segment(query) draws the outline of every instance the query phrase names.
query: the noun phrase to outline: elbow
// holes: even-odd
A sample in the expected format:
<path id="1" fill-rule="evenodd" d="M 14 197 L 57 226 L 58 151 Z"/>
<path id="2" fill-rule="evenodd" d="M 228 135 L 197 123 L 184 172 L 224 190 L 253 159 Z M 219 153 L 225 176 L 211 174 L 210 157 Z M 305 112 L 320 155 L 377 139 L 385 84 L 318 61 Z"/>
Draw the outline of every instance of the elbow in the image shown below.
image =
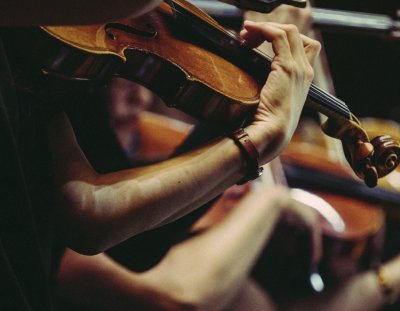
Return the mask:
<path id="1" fill-rule="evenodd" d="M 91 256 L 97 255 L 101 253 L 106 250 L 106 248 L 102 246 L 102 244 L 97 240 L 85 237 L 84 234 L 79 234 L 79 236 L 75 236 L 74 234 L 69 234 L 69 235 L 66 240 L 66 246 L 70 248 L 74 251 L 82 255 Z"/>
<path id="2" fill-rule="evenodd" d="M 134 208 L 129 209 L 129 216 L 126 208 L 120 208 L 122 203 L 117 199 L 120 192 L 113 192 L 112 187 L 96 186 L 96 182 L 91 182 L 75 181 L 65 183 L 59 190 L 57 224 L 62 236 L 68 247 L 81 254 L 88 255 L 93 255 L 98 254 L 119 243 L 127 238 L 135 235 L 147 229 L 137 221 L 140 217 L 133 213 Z"/>
<path id="3" fill-rule="evenodd" d="M 170 291 L 167 295 L 162 295 L 161 299 L 158 299 L 157 305 L 159 306 L 155 309 L 162 311 L 202 311 L 209 310 L 204 308 L 203 304 L 192 294 L 194 293 L 189 293 L 189 290 L 185 290 L 187 291 L 175 292 Z"/>
<path id="4" fill-rule="evenodd" d="M 96 211 L 96 206 L 94 196 L 94 189 L 91 189 L 91 186 L 76 182 L 70 184 L 64 185 L 59 194 L 58 201 L 58 212 L 56 217 L 57 229 L 66 246 L 79 253 L 85 255 L 95 255 L 101 253 L 109 247 L 109 231 L 107 227 L 107 223 Z"/>
<path id="5" fill-rule="evenodd" d="M 59 228 L 65 242 L 66 246 L 70 248 L 76 252 L 80 254 L 89 256 L 96 255 L 104 251 L 108 248 L 106 245 L 106 237 L 107 235 L 101 227 L 101 226 L 95 224 L 93 221 L 82 215 L 70 215 L 67 217 L 63 217 L 62 221 L 63 223 Z"/>

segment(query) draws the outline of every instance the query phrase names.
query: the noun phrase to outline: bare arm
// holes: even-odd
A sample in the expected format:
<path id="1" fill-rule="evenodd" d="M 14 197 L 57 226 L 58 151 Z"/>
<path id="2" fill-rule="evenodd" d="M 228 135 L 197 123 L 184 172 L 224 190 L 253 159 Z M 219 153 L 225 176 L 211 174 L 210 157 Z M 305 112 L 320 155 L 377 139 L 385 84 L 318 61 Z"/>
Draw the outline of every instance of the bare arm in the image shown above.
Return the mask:
<path id="1" fill-rule="evenodd" d="M 84 307 L 89 306 L 98 310 L 116 311 L 129 310 L 157 311 L 160 310 L 184 310 L 184 304 L 173 297 L 172 293 L 168 294 L 160 291 L 151 284 L 143 274 L 133 272 L 122 266 L 103 253 L 93 256 L 85 256 L 77 253 L 69 249 L 67 249 L 61 262 L 57 280 L 57 293 L 61 300 Z"/>
<path id="2" fill-rule="evenodd" d="M 222 139 L 182 156 L 154 165 L 107 174 L 99 175 L 92 169 L 78 146 L 69 123 L 65 115 L 61 114 L 55 117 L 49 124 L 49 132 L 55 166 L 56 182 L 59 188 L 61 206 L 59 218 L 72 247 L 84 252 L 95 253 L 103 250 L 133 235 L 163 224 L 191 211 L 226 189 L 243 175 L 243 163 L 239 150 L 230 139 Z"/>
<path id="3" fill-rule="evenodd" d="M 177 293 L 164 286 L 162 280 L 156 280 L 157 274 L 149 278 L 148 274 L 135 273 L 122 266 L 103 253 L 93 256 L 85 256 L 68 249 L 64 255 L 61 263 L 58 277 L 57 292 L 61 300 L 81 306 L 89 306 L 97 310 L 112 311 L 127 311 L 131 310 L 152 311 L 171 311 L 200 310 L 213 311 L 220 308 L 215 307 L 204 309 L 203 305 L 204 301 L 196 302 L 189 299 L 189 288 L 186 289 L 188 293 Z M 256 311 L 261 310 L 270 311 L 274 310 L 273 303 L 259 286 L 252 281 L 248 279 L 241 286 L 226 311 Z M 191 292 L 195 290 L 196 284 L 191 284 Z"/>
<path id="4" fill-rule="evenodd" d="M 311 209 L 302 208 L 290 200 L 286 188 L 264 187 L 263 191 L 251 193 L 228 211 L 224 218 L 211 227 L 191 238 L 174 246 L 157 266 L 144 273 L 135 273 L 121 266 L 103 254 L 94 256 L 83 256 L 69 250 L 64 257 L 58 277 L 58 293 L 66 299 L 109 310 L 126 310 L 135 309 L 140 306 L 140 310 L 205 310 L 209 311 L 222 310 L 274 310 L 274 304 L 262 290 L 249 280 L 249 274 L 256 259 L 265 246 L 278 220 L 291 213 L 297 215 L 310 227 L 317 218 Z"/>
<path id="5" fill-rule="evenodd" d="M 75 1 L 66 1 L 38 0 L 34 1 L 22 0 L 5 0 L 0 2 L 0 26 L 26 26 L 49 25 L 78 24 L 85 24 L 109 21 L 124 17 L 140 14 L 159 3 L 159 0 L 97 0 Z"/>
<path id="6" fill-rule="evenodd" d="M 128 310 L 140 306 L 141 310 L 238 310 L 274 310 L 297 311 L 311 310 L 375 311 L 380 310 L 388 300 L 373 270 L 356 275 L 337 288 L 328 290 L 322 294 L 302 297 L 285 305 L 278 306 L 260 289 L 248 279 L 248 272 L 259 252 L 267 242 L 276 222 L 285 208 L 293 207 L 282 199 L 289 196 L 277 188 L 271 188 L 261 195 L 256 194 L 253 198 L 249 197 L 234 207 L 222 221 L 215 223 L 213 227 L 195 237 L 173 247 L 159 265 L 145 273 L 138 274 L 124 268 L 103 254 L 95 256 L 83 256 L 69 250 L 63 258 L 58 279 L 58 292 L 64 299 L 115 311 Z M 400 297 L 400 257 L 398 256 L 383 265 L 383 275 L 385 280 L 393 290 L 393 297 Z M 306 217 L 310 228 L 316 219 L 310 214 Z"/>

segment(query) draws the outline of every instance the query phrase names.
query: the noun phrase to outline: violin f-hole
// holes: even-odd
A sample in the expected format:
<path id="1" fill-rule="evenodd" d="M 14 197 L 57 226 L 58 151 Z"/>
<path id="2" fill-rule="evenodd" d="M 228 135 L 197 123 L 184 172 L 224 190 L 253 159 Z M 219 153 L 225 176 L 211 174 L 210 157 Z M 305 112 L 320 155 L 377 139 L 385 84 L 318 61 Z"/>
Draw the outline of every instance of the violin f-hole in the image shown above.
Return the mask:
<path id="1" fill-rule="evenodd" d="M 113 40 L 115 40 L 116 39 L 114 34 L 109 30 L 113 30 L 113 29 L 125 32 L 126 33 L 137 35 L 149 38 L 154 38 L 157 34 L 157 32 L 155 28 L 151 24 L 147 24 L 145 25 L 145 29 L 139 29 L 125 24 L 119 23 L 107 23 L 105 26 L 105 31 L 108 36 Z"/>

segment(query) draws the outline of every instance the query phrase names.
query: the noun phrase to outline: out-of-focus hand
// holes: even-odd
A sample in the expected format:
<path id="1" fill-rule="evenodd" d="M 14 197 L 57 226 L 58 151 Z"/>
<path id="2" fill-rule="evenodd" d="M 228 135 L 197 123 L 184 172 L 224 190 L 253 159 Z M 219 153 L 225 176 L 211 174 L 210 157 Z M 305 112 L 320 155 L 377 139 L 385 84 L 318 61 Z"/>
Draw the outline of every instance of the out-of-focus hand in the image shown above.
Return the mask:
<path id="1" fill-rule="evenodd" d="M 245 12 L 244 18 L 248 20 L 263 22 L 274 22 L 284 24 L 292 24 L 296 25 L 300 33 L 304 34 L 308 34 L 311 28 L 312 8 L 309 2 L 307 2 L 307 6 L 304 8 L 299 8 L 289 5 L 282 4 L 269 13 L 268 14 L 250 11 Z"/>
<path id="2" fill-rule="evenodd" d="M 379 282 L 385 282 L 385 284 L 390 290 L 391 299 L 396 300 L 400 300 L 400 253 L 382 265 L 380 269 L 381 276 L 379 276 L 383 279 Z M 379 284 L 383 286 L 384 284 Z"/>
<path id="3" fill-rule="evenodd" d="M 277 218 L 270 216 L 277 221 L 273 227 L 284 225 L 285 229 L 304 232 L 304 236 L 309 237 L 309 242 L 312 247 L 310 256 L 312 268 L 316 267 L 321 259 L 322 255 L 322 241 L 321 224 L 318 212 L 303 200 L 299 200 L 299 195 L 294 195 L 293 191 L 281 186 L 260 184 L 256 181 L 252 183 L 238 186 L 236 185 L 228 189 L 207 213 L 191 228 L 195 231 L 201 231 L 206 230 L 216 225 L 222 221 L 236 208 L 240 208 L 239 203 L 246 197 L 253 197 L 259 204 L 270 205 L 278 215 Z M 255 203 L 248 203 L 246 207 L 251 209 L 255 208 Z M 277 252 L 283 252 L 287 250 L 277 250 Z"/>

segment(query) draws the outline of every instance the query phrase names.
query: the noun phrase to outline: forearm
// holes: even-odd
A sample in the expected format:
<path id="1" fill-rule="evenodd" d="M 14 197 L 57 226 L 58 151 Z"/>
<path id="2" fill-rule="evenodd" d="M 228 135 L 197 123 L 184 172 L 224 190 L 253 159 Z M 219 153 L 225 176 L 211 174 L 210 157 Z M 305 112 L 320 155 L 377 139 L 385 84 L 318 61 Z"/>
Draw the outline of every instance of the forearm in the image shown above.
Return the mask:
<path id="1" fill-rule="evenodd" d="M 217 310 L 230 303 L 242 289 L 241 286 L 245 283 L 251 269 L 259 254 L 264 248 L 281 214 L 286 194 L 275 187 L 273 190 L 253 194 L 241 201 L 234 208 L 223 220 L 204 232 L 200 233 L 194 237 L 173 247 L 161 263 L 154 270 L 154 275 L 170 282 L 165 285 L 179 296 L 185 297 L 195 304 L 200 301 L 206 311 L 212 306 Z M 174 274 L 174 278 L 170 278 L 171 271 L 181 271 Z M 183 262 L 180 258 L 187 258 Z M 192 284 L 197 284 L 194 289 Z"/>
<path id="2" fill-rule="evenodd" d="M 61 222 L 72 245 L 80 251 L 94 253 L 105 249 L 135 234 L 158 226 L 188 213 L 214 197 L 239 180 L 245 173 L 245 164 L 238 148 L 231 139 L 222 138 L 182 156 L 154 165 L 102 175 L 97 174 L 90 166 L 80 149 L 75 139 L 74 134 L 65 115 L 61 114 L 49 122 L 49 133 L 56 178 L 61 200 Z M 86 240 L 93 245 L 85 245 Z"/>
<path id="3" fill-rule="evenodd" d="M 169 287 L 163 275 L 151 272 L 138 273 L 128 270 L 103 253 L 95 256 L 85 256 L 67 249 L 61 262 L 56 281 L 56 292 L 59 299 L 73 305 L 83 308 L 88 307 L 95 310 L 112 311 L 126 311 L 130 310 L 153 311 L 175 311 L 198 310 L 215 311 L 221 309 L 218 305 L 209 306 L 203 301 L 194 302 L 188 294 L 177 293 L 173 288 Z M 239 292 L 235 294 L 232 304 L 227 304 L 223 309 L 227 311 L 242 311 L 275 310 L 274 305 L 265 292 L 250 280 L 246 280 L 242 285 Z M 190 283 L 185 292 L 196 291 L 197 283 Z M 169 277 L 174 278 L 174 274 L 180 275 L 179 271 L 171 269 Z M 180 259 L 185 262 L 185 257 Z M 201 270 L 202 266 L 196 268 Z M 202 264 L 211 264 L 207 262 Z"/>
<path id="4" fill-rule="evenodd" d="M 129 270 L 115 262 L 106 255 L 86 256 L 67 250 L 61 263 L 58 275 L 58 292 L 63 299 L 106 310 L 127 310 L 139 308 L 143 310 L 250 310 L 269 310 L 273 308 L 273 304 L 265 294 L 249 282 L 248 276 L 254 262 L 265 245 L 280 216 L 285 200 L 285 193 L 282 189 L 275 188 L 251 194 L 243 200 L 220 222 L 215 224 L 212 228 L 200 233 L 196 236 L 174 246 L 157 266 L 147 272 L 138 274 Z"/>
<path id="5" fill-rule="evenodd" d="M 90 307 L 97 310 L 112 311 L 139 310 L 147 311 L 170 310 L 182 310 L 183 306 L 166 293 L 159 292 L 157 288 L 152 285 L 143 274 L 139 274 L 129 270 L 119 264 L 103 253 L 95 256 L 84 256 L 67 249 L 61 262 L 57 277 L 57 295 L 61 300 L 84 307 Z"/>

